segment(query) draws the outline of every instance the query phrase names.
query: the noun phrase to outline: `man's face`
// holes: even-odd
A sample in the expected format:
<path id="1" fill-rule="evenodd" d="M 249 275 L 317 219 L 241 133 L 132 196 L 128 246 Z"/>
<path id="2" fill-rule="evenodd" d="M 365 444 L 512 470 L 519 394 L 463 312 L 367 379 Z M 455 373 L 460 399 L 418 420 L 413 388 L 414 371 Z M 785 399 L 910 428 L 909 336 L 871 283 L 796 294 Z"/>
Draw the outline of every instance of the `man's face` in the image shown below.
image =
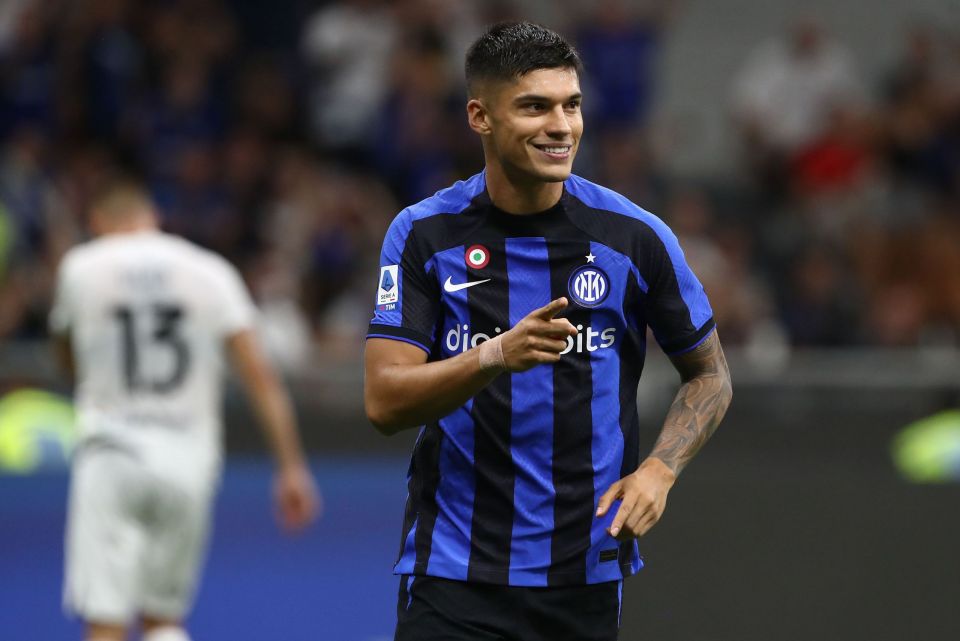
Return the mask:
<path id="1" fill-rule="evenodd" d="M 583 129 L 581 110 L 581 95 L 577 71 L 571 68 L 536 69 L 513 82 L 492 83 L 481 92 L 480 99 L 486 109 L 486 120 L 489 130 L 485 135 L 492 157 L 501 164 L 505 172 L 509 177 L 544 182 L 561 182 L 569 177 Z"/>

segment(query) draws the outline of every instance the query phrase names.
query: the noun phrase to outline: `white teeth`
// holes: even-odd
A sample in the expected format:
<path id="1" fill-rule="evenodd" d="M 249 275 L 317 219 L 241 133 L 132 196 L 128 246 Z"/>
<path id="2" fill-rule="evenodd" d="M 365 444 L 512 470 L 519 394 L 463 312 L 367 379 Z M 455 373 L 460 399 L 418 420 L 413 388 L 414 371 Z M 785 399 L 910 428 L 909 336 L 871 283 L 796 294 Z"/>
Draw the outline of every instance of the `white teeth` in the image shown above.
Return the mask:
<path id="1" fill-rule="evenodd" d="M 567 146 L 562 147 L 545 147 L 541 148 L 547 153 L 556 154 L 562 154 L 568 152 L 571 148 Z"/>

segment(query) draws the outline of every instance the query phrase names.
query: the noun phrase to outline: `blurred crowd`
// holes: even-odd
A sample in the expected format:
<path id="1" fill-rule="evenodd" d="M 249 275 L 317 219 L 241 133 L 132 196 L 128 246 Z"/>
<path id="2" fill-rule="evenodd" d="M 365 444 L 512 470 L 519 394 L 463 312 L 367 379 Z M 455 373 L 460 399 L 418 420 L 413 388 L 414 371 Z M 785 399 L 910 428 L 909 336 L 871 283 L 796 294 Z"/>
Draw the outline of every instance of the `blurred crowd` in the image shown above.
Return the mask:
<path id="1" fill-rule="evenodd" d="M 240 268 L 261 308 L 264 334 L 273 353 L 293 367 L 313 343 L 352 354 L 369 321 L 379 247 L 386 227 L 399 209 L 483 168 L 479 143 L 465 125 L 462 56 L 466 47 L 490 21 L 523 17 L 556 27 L 576 43 L 585 61 L 586 133 L 575 171 L 621 192 L 669 221 L 711 296 L 725 344 L 749 347 L 958 344 L 960 333 L 960 35 L 918 24 L 906 33 L 900 58 L 881 83 L 866 83 L 853 56 L 814 21 L 801 21 L 748 55 L 718 108 L 727 110 L 738 141 L 736 178 L 692 180 L 669 176 L 652 134 L 661 52 L 679 8 L 667 1 L 532 2 L 461 0 L 347 0 L 276 4 L 260 0 L 0 0 L 0 339 L 43 338 L 56 261 L 68 247 L 84 238 L 84 219 L 90 195 L 118 169 L 142 177 L 157 201 L 165 228 L 224 254 Z"/>

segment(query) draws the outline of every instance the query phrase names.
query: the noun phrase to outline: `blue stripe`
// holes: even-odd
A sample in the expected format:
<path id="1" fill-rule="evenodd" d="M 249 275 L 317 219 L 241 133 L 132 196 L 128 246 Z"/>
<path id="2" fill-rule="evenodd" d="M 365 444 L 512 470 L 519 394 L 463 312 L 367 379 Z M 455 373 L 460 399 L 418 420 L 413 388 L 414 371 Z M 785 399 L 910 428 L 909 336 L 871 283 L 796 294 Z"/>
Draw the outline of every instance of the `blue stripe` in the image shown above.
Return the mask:
<path id="1" fill-rule="evenodd" d="M 428 574 L 466 581 L 469 560 L 475 486 L 474 459 L 474 423 L 471 415 L 473 399 L 469 399 L 465 404 L 440 421 L 440 427 L 444 434 L 439 458 L 440 480 L 436 495 L 438 510 L 432 537 L 431 553 L 427 568 Z"/>
<path id="2" fill-rule="evenodd" d="M 400 575 L 405 574 L 412 574 L 416 558 L 415 543 L 415 536 L 418 525 L 418 520 L 415 520 L 404 542 L 402 553 L 394 568 L 394 574 Z"/>
<path id="3" fill-rule="evenodd" d="M 553 413 L 546 400 L 554 397 L 553 378 L 549 365 L 542 365 L 523 372 L 512 374 L 511 453 L 516 472 L 514 491 L 514 518 L 512 530 L 510 568 L 510 583 L 516 585 L 547 586 L 547 569 L 550 565 L 555 491 L 552 483 Z M 509 321 L 511 328 L 532 311 L 550 302 L 550 271 L 546 242 L 541 238 L 507 238 L 506 243 L 507 266 L 509 277 Z"/>
<path id="4" fill-rule="evenodd" d="M 413 597 L 412 592 L 412 587 L 415 579 L 415 575 L 409 575 L 407 579 L 407 601 L 406 608 L 408 611 L 411 605 Z"/>
<path id="5" fill-rule="evenodd" d="M 620 194 L 572 174 L 564 184 L 568 192 L 590 207 L 610 211 L 642 221 L 652 229 L 664 245 L 673 267 L 682 298 L 689 311 L 691 321 L 695 328 L 700 329 L 713 315 L 702 286 L 688 265 L 674 233 L 669 228 L 660 218 L 638 206 Z"/>
<path id="6" fill-rule="evenodd" d="M 662 221 L 656 219 L 661 229 L 654 228 L 666 247 L 672 263 L 682 299 L 689 310 L 691 322 L 695 328 L 699 329 L 712 318 L 713 313 L 703 287 L 687 263 L 683 252 L 675 235 Z"/>
<path id="7" fill-rule="evenodd" d="M 472 200 L 486 189 L 485 170 L 463 181 L 457 181 L 452 185 L 437 192 L 433 195 L 405 209 L 401 214 L 406 213 L 411 223 L 416 220 L 443 213 L 459 213 L 467 208 Z"/>
<path id="8" fill-rule="evenodd" d="M 609 278 L 608 305 L 593 310 L 590 323 L 593 330 L 600 334 L 588 343 L 589 336 L 584 338 L 585 345 L 593 344 L 599 347 L 591 353 L 593 395 L 591 401 L 593 427 L 591 448 L 594 471 L 594 510 L 603 492 L 619 479 L 624 453 L 623 435 L 620 424 L 620 409 L 619 388 L 621 348 L 624 342 L 624 329 L 626 325 L 623 308 L 627 278 L 631 277 L 632 264 L 621 255 L 604 245 L 592 242 L 590 252 L 597 256 L 597 264 L 603 266 Z M 587 583 L 607 581 L 622 577 L 617 561 L 600 562 L 599 557 L 602 550 L 615 549 L 620 545 L 605 531 L 617 510 L 612 509 L 603 517 L 594 519 L 591 529 L 591 546 L 587 554 Z M 612 347 L 604 348 L 603 331 L 614 326 L 618 334 Z"/>

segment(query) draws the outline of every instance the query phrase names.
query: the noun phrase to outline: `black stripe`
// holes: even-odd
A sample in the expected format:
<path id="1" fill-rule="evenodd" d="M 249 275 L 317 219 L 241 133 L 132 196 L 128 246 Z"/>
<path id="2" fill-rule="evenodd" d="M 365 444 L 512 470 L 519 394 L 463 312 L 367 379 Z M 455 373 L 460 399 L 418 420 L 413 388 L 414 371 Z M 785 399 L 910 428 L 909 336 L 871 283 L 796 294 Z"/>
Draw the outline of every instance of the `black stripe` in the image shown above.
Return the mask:
<path id="1" fill-rule="evenodd" d="M 589 351 L 578 353 L 575 345 L 554 368 L 554 403 L 553 482 L 555 491 L 554 516 L 554 531 L 551 544 L 551 565 L 548 572 L 548 585 L 583 583 L 586 579 L 586 554 L 590 546 L 590 530 L 593 517 L 594 487 L 594 473 L 592 457 L 592 375 Z M 589 241 L 556 241 L 547 239 L 547 245 L 551 276 L 551 300 L 565 295 L 572 302 L 563 315 L 575 326 L 586 328 L 590 323 L 591 311 L 573 303 L 567 290 L 569 276 L 573 270 L 585 264 L 585 256 L 590 253 Z"/>
<path id="2" fill-rule="evenodd" d="M 646 320 L 643 316 L 643 293 L 634 278 L 630 274 L 625 290 L 623 308 L 633 320 L 633 328 L 628 324 L 620 347 L 619 370 L 619 399 L 620 410 L 619 423 L 622 434 L 624 447 L 620 475 L 621 479 L 636 470 L 639 464 L 639 423 L 637 407 L 637 389 L 644 364 L 646 333 Z M 619 544 L 620 552 L 619 561 L 622 567 L 629 568 L 633 551 L 634 541 L 626 541 Z"/>
<path id="3" fill-rule="evenodd" d="M 411 497 L 416 512 L 417 526 L 414 539 L 416 557 L 413 574 L 425 574 L 432 547 L 432 537 L 438 511 L 436 499 L 437 488 L 440 480 L 439 459 L 442 440 L 442 432 L 437 421 L 427 426 L 413 455 L 412 470 Z"/>
<path id="4" fill-rule="evenodd" d="M 473 510 L 468 580 L 504 584 L 508 582 L 514 506 L 513 498 L 515 475 L 511 454 L 511 376 L 503 373 L 474 397 L 472 412 L 475 428 L 474 450 L 476 482 Z M 472 336 L 481 332 L 493 337 L 496 326 L 505 332 L 509 324 L 509 293 L 504 240 L 479 241 L 489 250 L 490 261 L 483 269 L 471 270 L 478 279 L 492 278 L 490 285 L 468 289 L 468 304 L 470 315 L 469 331 Z"/>
<path id="5" fill-rule="evenodd" d="M 436 330 L 436 323 L 440 316 L 440 296 L 439 285 L 436 280 L 424 271 L 425 260 L 422 243 L 418 241 L 413 230 L 407 237 L 401 258 L 400 293 L 401 326 L 419 336 L 430 338 L 425 341 L 421 338 L 414 339 L 427 346 L 431 346 Z"/>

